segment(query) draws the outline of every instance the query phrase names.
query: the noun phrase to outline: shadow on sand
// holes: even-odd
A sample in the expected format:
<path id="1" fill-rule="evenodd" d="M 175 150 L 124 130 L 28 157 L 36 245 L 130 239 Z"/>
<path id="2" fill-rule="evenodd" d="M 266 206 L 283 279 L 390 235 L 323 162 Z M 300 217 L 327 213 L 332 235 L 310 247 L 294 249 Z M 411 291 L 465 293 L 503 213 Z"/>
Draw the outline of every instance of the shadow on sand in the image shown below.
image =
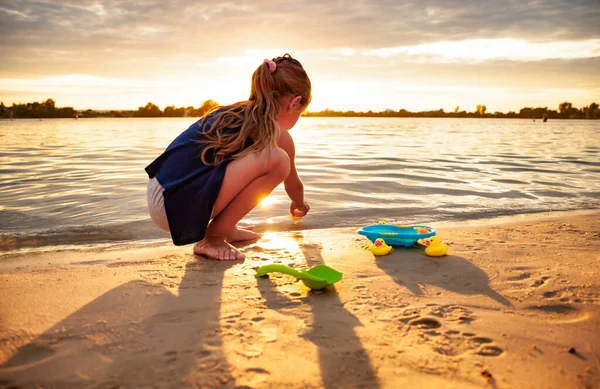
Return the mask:
<path id="1" fill-rule="evenodd" d="M 433 285 L 455 293 L 467 295 L 486 295 L 505 306 L 512 306 L 511 302 L 506 298 L 490 288 L 488 275 L 473 263 L 464 258 L 450 255 L 438 258 L 425 256 L 421 247 L 412 247 L 410 248 L 395 248 L 391 255 L 376 257 L 376 265 L 390 276 L 395 282 L 408 288 L 414 295 L 421 296 L 426 285 Z"/>
<path id="2" fill-rule="evenodd" d="M 222 349 L 222 341 L 219 334 L 220 300 L 224 273 L 233 263 L 212 261 L 190 255 L 176 296 L 163 286 L 143 281 L 131 281 L 110 290 L 67 317 L 18 350 L 0 369 L 0 387 L 91 387 L 96 388 L 201 386 L 206 387 L 232 387 L 236 385 L 230 374 L 230 369 Z M 165 278 L 163 282 L 169 283 L 173 280 Z"/>
<path id="3" fill-rule="evenodd" d="M 325 291 L 310 292 L 302 299 L 302 303 L 310 305 L 312 309 L 313 319 L 313 328 L 302 336 L 314 343 L 318 349 L 322 383 L 325 388 L 379 388 L 380 386 L 368 355 L 353 328 L 362 325 L 356 317 L 345 309 L 334 287 L 329 286 Z M 275 284 L 267 279 L 259 279 L 258 287 L 269 308 L 279 310 L 283 307 L 290 306 L 291 299 L 277 291 Z M 308 267 L 324 263 L 321 253 L 323 247 L 319 244 L 309 245 L 302 243 L 302 233 L 293 234 L 305 258 Z"/>

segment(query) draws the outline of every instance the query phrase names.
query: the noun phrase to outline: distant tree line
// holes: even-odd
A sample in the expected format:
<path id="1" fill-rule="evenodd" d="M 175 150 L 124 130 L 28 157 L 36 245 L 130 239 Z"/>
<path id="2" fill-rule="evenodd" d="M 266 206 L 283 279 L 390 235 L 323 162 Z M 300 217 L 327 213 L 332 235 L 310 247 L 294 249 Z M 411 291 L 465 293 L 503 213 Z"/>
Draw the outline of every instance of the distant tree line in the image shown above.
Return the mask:
<path id="1" fill-rule="evenodd" d="M 14 104 L 10 107 L 6 107 L 2 101 L 0 104 L 0 117 L 8 118 L 12 116 L 16 118 L 69 118 L 74 117 L 76 111 L 71 107 L 56 108 L 54 99 L 48 99 L 41 103 L 36 102 L 24 104 Z"/>
<path id="2" fill-rule="evenodd" d="M 201 117 L 203 116 L 212 109 L 219 106 L 219 104 L 210 99 L 205 101 L 197 109 L 192 106 L 178 108 L 172 105 L 166 107 L 163 111 L 156 105 L 150 102 L 143 107 L 139 107 L 137 111 L 95 111 L 91 110 L 81 111 L 79 115 L 81 117 L 148 117 L 152 118 L 159 117 Z"/>
<path id="3" fill-rule="evenodd" d="M 139 107 L 137 111 L 131 110 L 121 110 L 99 111 L 89 109 L 85 110 L 76 110 L 72 107 L 56 108 L 54 100 L 49 99 L 41 103 L 14 104 L 9 107 L 5 106 L 3 102 L 0 105 L 0 118 L 54 118 L 117 117 L 201 117 L 214 108 L 220 105 L 212 99 L 204 101 L 197 109 L 192 106 L 178 108 L 174 106 L 169 106 L 165 107 L 164 111 L 154 104 L 150 102 L 143 107 Z"/>
<path id="4" fill-rule="evenodd" d="M 187 108 L 182 107 L 178 108 L 172 105 L 165 107 L 164 111 L 161 111 L 159 107 L 150 102 L 143 107 L 139 107 L 137 111 L 134 112 L 133 116 L 136 117 L 201 117 L 214 108 L 219 106 L 219 104 L 213 100 L 210 99 L 205 101 L 196 110 L 193 106 L 185 107 Z"/>
<path id="5" fill-rule="evenodd" d="M 498 112 L 490 113 L 485 105 L 477 105 L 475 111 L 469 112 L 462 110 L 458 106 L 451 112 L 446 112 L 442 109 L 431 111 L 412 112 L 402 109 L 395 111 L 391 109 L 379 112 L 370 111 L 366 112 L 325 110 L 317 112 L 305 112 L 303 116 L 314 117 L 440 117 L 463 118 L 493 118 L 558 119 L 600 119 L 600 112 L 599 105 L 594 102 L 582 108 L 573 107 L 571 102 L 564 102 L 559 105 L 557 110 L 552 110 L 547 107 L 526 107 L 517 112 L 511 111 L 507 113 Z M 4 103 L 0 103 L 0 118 L 58 118 L 81 117 L 201 117 L 220 104 L 211 99 L 204 101 L 197 109 L 192 106 L 178 108 L 172 105 L 162 110 L 156 105 L 150 102 L 137 110 L 105 111 L 85 110 L 76 111 L 72 107 L 56 108 L 54 100 L 48 99 L 41 103 L 14 104 L 10 107 L 6 107 Z"/>
<path id="6" fill-rule="evenodd" d="M 550 119 L 600 119 L 600 114 L 599 105 L 595 102 L 585 107 L 579 109 L 572 106 L 572 103 L 564 102 L 558 105 L 558 110 L 551 110 L 546 107 L 537 107 L 539 108 L 527 107 L 523 108 L 518 112 L 511 111 L 507 113 L 497 112 L 492 113 L 488 112 L 485 105 L 477 105 L 475 112 L 469 112 L 462 110 L 457 106 L 453 112 L 446 112 L 442 109 L 431 111 L 427 111 L 413 112 L 402 109 L 395 111 L 390 109 L 379 112 L 370 111 L 366 112 L 325 110 L 318 112 L 307 112 L 303 115 L 311 117 L 441 117 L 464 118 L 516 118 L 539 119 L 547 118 Z"/>

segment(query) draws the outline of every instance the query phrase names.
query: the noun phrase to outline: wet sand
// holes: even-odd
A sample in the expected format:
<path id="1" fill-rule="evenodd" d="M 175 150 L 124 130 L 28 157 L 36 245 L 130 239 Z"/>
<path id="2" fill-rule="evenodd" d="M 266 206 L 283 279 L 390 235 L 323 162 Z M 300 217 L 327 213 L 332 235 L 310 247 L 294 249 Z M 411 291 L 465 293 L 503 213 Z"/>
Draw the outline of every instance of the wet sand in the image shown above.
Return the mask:
<path id="1" fill-rule="evenodd" d="M 165 388 L 322 388 L 587 388 L 600 387 L 600 211 L 583 214 L 550 214 L 543 218 L 522 217 L 476 225 L 468 223 L 436 226 L 439 238 L 450 246 L 448 257 L 428 258 L 420 247 L 395 249 L 390 255 L 376 258 L 366 248 L 366 239 L 351 229 L 337 229 L 267 233 L 263 239 L 242 249 L 249 258 L 235 262 L 216 262 L 192 255 L 191 248 L 170 246 L 118 249 L 93 249 L 5 256 L 0 263 L 0 387 Z M 322 292 L 312 292 L 287 275 L 254 278 L 255 268 L 266 263 L 282 263 L 302 267 L 324 263 L 344 273 L 343 280 Z"/>

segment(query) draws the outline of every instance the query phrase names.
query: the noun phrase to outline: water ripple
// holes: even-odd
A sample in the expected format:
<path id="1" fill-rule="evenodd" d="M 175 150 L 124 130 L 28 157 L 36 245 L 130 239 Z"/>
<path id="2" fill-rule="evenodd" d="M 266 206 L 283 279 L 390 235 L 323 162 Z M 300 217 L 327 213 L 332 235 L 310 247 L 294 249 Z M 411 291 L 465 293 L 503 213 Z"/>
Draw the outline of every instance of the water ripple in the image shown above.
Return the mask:
<path id="1" fill-rule="evenodd" d="M 350 118 L 303 118 L 291 133 L 296 141 L 298 171 L 304 181 L 307 200 L 311 205 L 311 215 L 299 225 L 292 224 L 287 214 L 289 201 L 281 185 L 271 194 L 269 206 L 258 206 L 245 220 L 266 228 L 277 229 L 358 226 L 384 218 L 403 223 L 464 219 L 553 210 L 592 208 L 600 206 L 599 121 L 550 121 L 546 123 L 521 120 L 490 120 Z M 32 120 L 0 121 L 0 247 L 11 248 L 34 244 L 133 239 L 161 236 L 148 220 L 145 194 L 147 178 L 143 169 L 195 118 L 168 119 L 138 119 Z"/>

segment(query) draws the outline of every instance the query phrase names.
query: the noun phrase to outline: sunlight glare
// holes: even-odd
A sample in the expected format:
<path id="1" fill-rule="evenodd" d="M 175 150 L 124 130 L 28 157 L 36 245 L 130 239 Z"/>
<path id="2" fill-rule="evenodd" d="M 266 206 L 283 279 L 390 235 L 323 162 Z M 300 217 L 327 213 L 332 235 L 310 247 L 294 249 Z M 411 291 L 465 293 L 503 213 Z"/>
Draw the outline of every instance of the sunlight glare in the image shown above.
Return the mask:
<path id="1" fill-rule="evenodd" d="M 277 203 L 277 198 L 276 200 L 275 196 L 268 196 L 262 200 L 259 205 L 262 207 L 267 208 L 276 203 Z"/>
<path id="2" fill-rule="evenodd" d="M 283 235 L 282 233 L 270 232 L 264 232 L 259 243 L 262 248 L 269 250 L 286 250 L 290 252 L 299 252 L 300 250 L 298 244 L 296 240 L 288 236 Z"/>

